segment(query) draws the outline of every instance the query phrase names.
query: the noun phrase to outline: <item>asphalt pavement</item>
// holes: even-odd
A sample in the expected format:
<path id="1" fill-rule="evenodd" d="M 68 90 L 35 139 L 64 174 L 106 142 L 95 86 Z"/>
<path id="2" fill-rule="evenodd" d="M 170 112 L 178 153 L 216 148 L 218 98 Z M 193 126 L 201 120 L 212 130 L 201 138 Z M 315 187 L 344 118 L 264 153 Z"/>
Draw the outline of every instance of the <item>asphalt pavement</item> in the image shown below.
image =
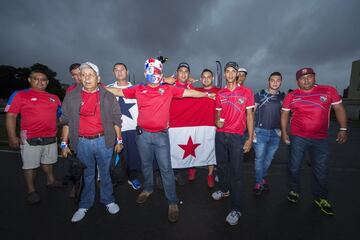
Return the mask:
<path id="1" fill-rule="evenodd" d="M 297 204 L 287 202 L 287 175 L 286 171 L 287 155 L 287 146 L 281 145 L 269 172 L 270 191 L 259 196 L 253 196 L 252 189 L 254 181 L 253 156 L 249 155 L 244 162 L 244 209 L 238 226 L 230 226 L 225 223 L 225 218 L 229 210 L 229 199 L 214 201 L 210 196 L 213 190 L 209 190 L 206 184 L 206 168 L 199 169 L 195 181 L 177 188 L 178 197 L 183 203 L 179 205 L 180 217 L 177 223 L 169 223 L 167 219 L 167 203 L 162 191 L 156 190 L 145 204 L 140 205 L 134 202 L 139 191 L 134 190 L 126 183 L 115 188 L 115 195 L 121 211 L 116 215 L 108 214 L 104 206 L 99 203 L 98 196 L 94 206 L 80 223 L 74 224 L 69 221 L 78 206 L 68 196 L 69 188 L 50 190 L 45 187 L 45 175 L 39 170 L 36 184 L 41 197 L 41 204 L 34 206 L 25 205 L 25 185 L 22 173 L 20 153 L 11 151 L 0 150 L 0 160 L 2 164 L 0 204 L 0 239 L 53 240 L 57 239 L 66 240 L 74 239 L 99 240 L 122 239 L 201 239 L 205 240 L 216 239 L 305 239 L 309 240 L 314 239 L 357 239 L 360 234 L 360 227 L 359 223 L 360 209 L 358 205 L 360 197 L 359 181 L 360 177 L 360 122 L 349 124 L 350 138 L 346 145 L 338 145 L 335 141 L 336 124 L 332 123 L 330 141 L 331 150 L 330 169 L 330 196 L 336 216 L 331 217 L 323 215 L 313 202 L 310 190 L 311 165 L 308 157 L 304 162 L 302 173 L 302 193 Z M 66 160 L 60 158 L 56 166 L 56 175 L 62 177 L 66 172 Z"/>

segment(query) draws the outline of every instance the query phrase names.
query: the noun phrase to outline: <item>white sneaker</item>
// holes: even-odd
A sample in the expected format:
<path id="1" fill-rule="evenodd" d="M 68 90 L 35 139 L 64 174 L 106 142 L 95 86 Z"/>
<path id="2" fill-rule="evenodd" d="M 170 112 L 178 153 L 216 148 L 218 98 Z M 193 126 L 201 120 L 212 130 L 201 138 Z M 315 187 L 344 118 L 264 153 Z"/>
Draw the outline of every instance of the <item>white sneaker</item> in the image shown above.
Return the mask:
<path id="1" fill-rule="evenodd" d="M 79 208 L 74 214 L 71 220 L 71 222 L 78 222 L 82 220 L 85 216 L 88 209 L 84 208 Z"/>
<path id="2" fill-rule="evenodd" d="M 110 214 L 114 214 L 118 213 L 120 209 L 118 205 L 117 204 L 113 202 L 114 203 L 111 203 L 106 205 L 107 210 Z"/>
<path id="3" fill-rule="evenodd" d="M 237 225 L 240 217 L 241 216 L 241 212 L 233 210 L 234 211 L 232 211 L 227 215 L 226 220 L 227 223 L 232 226 Z"/>

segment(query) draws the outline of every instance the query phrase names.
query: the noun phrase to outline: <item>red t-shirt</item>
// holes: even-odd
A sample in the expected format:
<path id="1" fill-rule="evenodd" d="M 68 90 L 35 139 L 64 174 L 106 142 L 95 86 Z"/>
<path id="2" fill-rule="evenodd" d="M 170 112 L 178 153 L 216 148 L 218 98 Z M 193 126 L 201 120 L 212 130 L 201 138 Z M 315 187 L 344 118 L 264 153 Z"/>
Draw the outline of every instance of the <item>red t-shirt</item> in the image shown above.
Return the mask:
<path id="1" fill-rule="evenodd" d="M 33 89 L 29 88 L 24 90 L 17 91 L 12 94 L 9 100 L 5 109 L 5 112 L 21 115 L 21 137 L 25 139 L 43 137 L 52 137 L 56 136 L 56 130 L 57 132 L 56 123 L 57 115 L 58 111 L 61 111 L 61 103 L 58 97 L 45 91 L 37 91 Z"/>
<path id="2" fill-rule="evenodd" d="M 183 83 L 178 80 L 176 80 L 174 84 L 174 86 L 187 89 L 194 89 L 193 85 L 189 83 Z"/>
<path id="3" fill-rule="evenodd" d="M 287 111 L 291 111 L 292 115 L 290 125 L 290 133 L 294 135 L 306 138 L 310 138 L 323 139 L 328 137 L 329 118 L 331 106 L 342 102 L 341 98 L 336 89 L 330 86 L 315 85 L 310 91 L 306 91 L 299 89 L 297 89 L 287 95 L 284 100 L 282 107 L 282 110 Z"/>
<path id="4" fill-rule="evenodd" d="M 217 132 L 227 132 L 242 135 L 246 128 L 246 123 L 247 115 L 246 110 L 254 107 L 254 96 L 252 90 L 242 85 L 236 87 L 232 92 L 228 88 L 224 88 L 219 91 L 216 96 L 216 110 L 221 111 L 220 118 L 224 119 L 224 126 L 221 128 L 217 128 Z"/>
<path id="5" fill-rule="evenodd" d="M 156 132 L 161 131 L 169 127 L 169 111 L 171 102 L 173 98 L 182 98 L 185 89 L 171 86 L 172 85 L 160 85 L 154 88 L 147 85 L 138 85 L 122 90 L 126 98 L 137 99 L 139 114 L 137 121 L 139 126 L 147 131 L 152 132 Z"/>
<path id="6" fill-rule="evenodd" d="M 79 112 L 80 115 L 79 128 L 78 130 L 79 136 L 93 136 L 100 133 L 104 132 L 101 119 L 100 102 L 100 95 L 99 91 L 91 93 L 86 92 L 82 90 L 81 95 L 82 100 Z"/>

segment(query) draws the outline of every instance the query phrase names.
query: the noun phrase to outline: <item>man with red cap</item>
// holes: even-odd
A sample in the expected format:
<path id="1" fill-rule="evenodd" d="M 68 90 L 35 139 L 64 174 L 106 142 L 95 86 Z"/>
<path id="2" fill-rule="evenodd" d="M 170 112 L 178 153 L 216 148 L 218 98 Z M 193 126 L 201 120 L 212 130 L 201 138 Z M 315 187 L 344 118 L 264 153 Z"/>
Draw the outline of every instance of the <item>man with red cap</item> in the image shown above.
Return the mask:
<path id="1" fill-rule="evenodd" d="M 334 215 L 332 207 L 328 199 L 328 166 L 329 154 L 328 135 L 329 119 L 331 107 L 333 107 L 338 122 L 340 126 L 336 140 L 340 144 L 347 142 L 347 121 L 346 112 L 340 96 L 334 87 L 321 85 L 316 84 L 314 69 L 306 67 L 301 69 L 296 72 L 296 77 L 299 88 L 291 92 L 285 97 L 282 108 L 281 121 L 282 140 L 290 146 L 290 156 L 288 168 L 289 174 L 289 187 L 288 200 L 293 203 L 297 203 L 299 198 L 300 190 L 300 172 L 305 152 L 309 150 L 313 170 L 312 177 L 312 192 L 315 203 L 326 215 Z M 290 128 L 290 136 L 286 133 L 291 110 L 292 114 Z"/>
<path id="2" fill-rule="evenodd" d="M 158 59 L 150 58 L 145 63 L 145 68 L 144 75 L 147 81 L 146 85 L 137 85 L 126 89 L 112 88 L 107 89 L 117 96 L 124 97 L 137 100 L 139 112 L 138 118 L 137 137 L 136 141 L 139 152 L 142 165 L 142 171 L 144 178 L 144 188 L 135 201 L 140 204 L 145 203 L 149 197 L 153 192 L 153 159 L 155 154 L 160 170 L 165 194 L 169 204 L 168 213 L 168 220 L 175 223 L 179 218 L 178 200 L 175 187 L 175 179 L 171 164 L 169 138 L 168 133 L 170 104 L 173 98 L 192 97 L 209 97 L 214 98 L 214 94 L 205 93 L 193 90 L 176 87 L 169 85 L 161 85 L 160 83 L 163 78 L 163 72 L 162 74 L 163 65 Z"/>

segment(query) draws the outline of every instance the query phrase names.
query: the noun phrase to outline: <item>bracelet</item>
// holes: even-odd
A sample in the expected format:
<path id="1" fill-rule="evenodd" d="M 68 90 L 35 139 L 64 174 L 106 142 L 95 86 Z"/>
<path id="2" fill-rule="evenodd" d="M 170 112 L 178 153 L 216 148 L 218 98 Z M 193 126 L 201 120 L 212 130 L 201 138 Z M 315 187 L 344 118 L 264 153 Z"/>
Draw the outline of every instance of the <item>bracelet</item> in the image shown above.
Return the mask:
<path id="1" fill-rule="evenodd" d="M 347 128 L 339 128 L 340 131 L 347 131 Z"/>
<path id="2" fill-rule="evenodd" d="M 123 139 L 121 138 L 117 138 L 117 144 L 123 144 Z"/>
<path id="3" fill-rule="evenodd" d="M 68 148 L 68 146 L 67 142 L 63 142 L 65 141 L 61 142 L 60 147 L 60 149 L 65 150 L 63 149 Z"/>

